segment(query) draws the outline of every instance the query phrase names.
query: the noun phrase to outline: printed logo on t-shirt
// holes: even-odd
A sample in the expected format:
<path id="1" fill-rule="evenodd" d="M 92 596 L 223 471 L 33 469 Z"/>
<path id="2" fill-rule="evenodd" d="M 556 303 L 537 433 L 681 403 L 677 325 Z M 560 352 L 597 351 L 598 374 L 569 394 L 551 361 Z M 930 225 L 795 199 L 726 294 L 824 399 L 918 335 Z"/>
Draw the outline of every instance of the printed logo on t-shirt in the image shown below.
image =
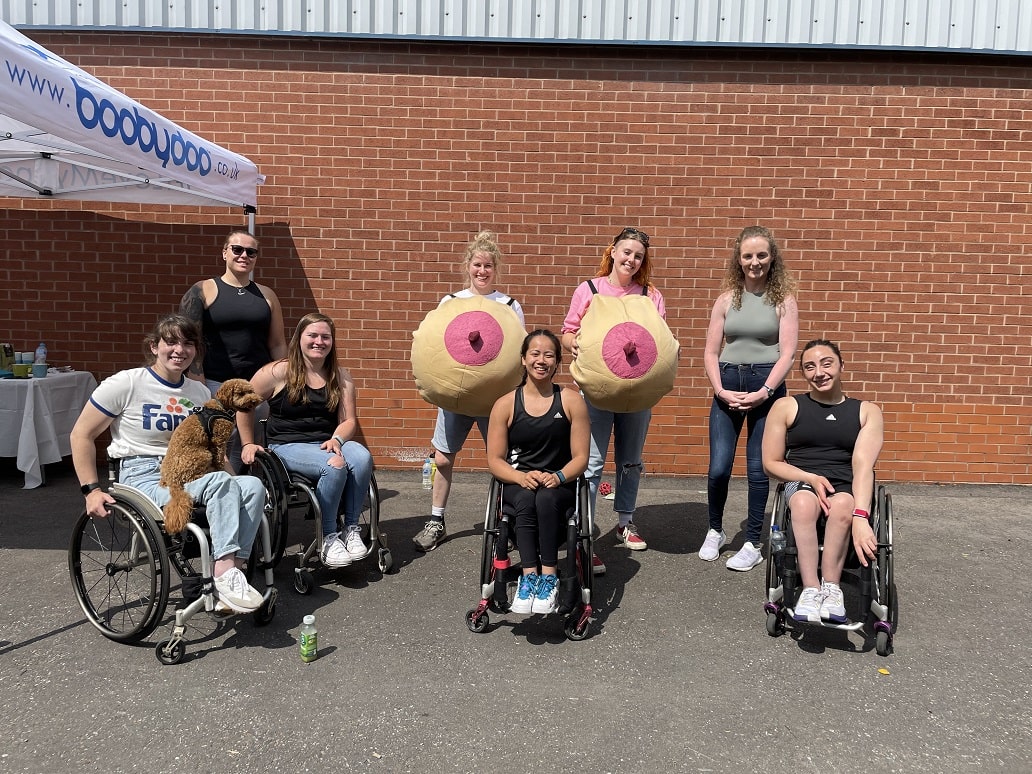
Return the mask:
<path id="1" fill-rule="evenodd" d="M 838 421 L 833 413 L 831 413 L 825 417 L 826 421 Z"/>
<path id="2" fill-rule="evenodd" d="M 197 405 L 187 398 L 171 396 L 163 404 L 145 403 L 142 408 L 143 430 L 172 431 L 193 412 Z"/>

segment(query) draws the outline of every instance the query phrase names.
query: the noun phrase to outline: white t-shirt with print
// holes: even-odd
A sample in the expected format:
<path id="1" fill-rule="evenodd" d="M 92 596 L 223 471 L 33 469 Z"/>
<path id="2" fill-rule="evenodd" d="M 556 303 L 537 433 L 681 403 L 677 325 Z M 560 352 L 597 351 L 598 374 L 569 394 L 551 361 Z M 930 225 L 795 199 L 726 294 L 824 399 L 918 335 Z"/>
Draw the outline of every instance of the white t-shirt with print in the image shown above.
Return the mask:
<path id="1" fill-rule="evenodd" d="M 483 297 L 510 306 L 519 318 L 521 325 L 525 326 L 526 324 L 523 310 L 519 303 L 507 295 L 496 290 L 489 294 L 484 295 Z M 475 293 L 468 287 L 453 294 L 447 295 L 440 302 L 439 307 L 453 298 L 467 298 L 474 297 Z"/>
<path id="2" fill-rule="evenodd" d="M 178 384 L 167 383 L 149 368 L 137 368 L 119 372 L 104 380 L 95 390 L 90 399 L 91 404 L 113 420 L 110 429 L 112 441 L 108 448 L 108 458 L 121 458 L 140 455 L 157 456 L 165 455 L 173 430 L 197 408 L 212 397 L 208 389 L 198 381 L 184 377 Z"/>

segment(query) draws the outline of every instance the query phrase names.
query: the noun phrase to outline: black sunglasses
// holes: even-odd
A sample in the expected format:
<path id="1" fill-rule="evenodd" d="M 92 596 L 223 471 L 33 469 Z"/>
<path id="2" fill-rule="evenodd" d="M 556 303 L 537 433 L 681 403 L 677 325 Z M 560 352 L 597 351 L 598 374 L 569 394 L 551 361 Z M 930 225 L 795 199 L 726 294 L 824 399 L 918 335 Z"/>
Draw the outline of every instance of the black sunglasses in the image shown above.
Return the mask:
<path id="1" fill-rule="evenodd" d="M 246 247 L 236 244 L 228 245 L 234 256 L 239 256 L 242 254 L 246 253 L 247 257 L 252 258 L 256 257 L 258 253 L 258 248 Z"/>
<path id="2" fill-rule="evenodd" d="M 621 240 L 628 238 L 632 238 L 641 242 L 645 247 L 649 247 L 649 235 L 638 229 L 630 227 L 623 229 L 613 242 L 614 245 Z"/>

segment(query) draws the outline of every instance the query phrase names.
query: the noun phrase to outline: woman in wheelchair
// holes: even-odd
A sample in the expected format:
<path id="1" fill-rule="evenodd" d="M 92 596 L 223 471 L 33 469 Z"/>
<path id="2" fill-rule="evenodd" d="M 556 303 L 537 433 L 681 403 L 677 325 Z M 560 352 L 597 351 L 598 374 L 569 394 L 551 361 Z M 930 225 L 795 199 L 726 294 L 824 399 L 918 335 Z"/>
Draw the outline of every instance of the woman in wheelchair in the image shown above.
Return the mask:
<path id="1" fill-rule="evenodd" d="M 550 613 L 556 610 L 558 587 L 558 552 L 568 511 L 574 504 L 577 478 L 586 471 L 590 444 L 590 425 L 586 405 L 579 392 L 556 385 L 553 381 L 561 360 L 561 344 L 553 332 L 539 328 L 524 339 L 521 352 L 525 376 L 520 386 L 500 398 L 493 407 L 488 427 L 487 452 L 490 473 L 502 484 L 502 510 L 515 520 L 516 541 L 523 572 L 511 610 L 515 613 Z"/>
<path id="2" fill-rule="evenodd" d="M 211 399 L 206 385 L 185 376 L 198 351 L 201 335 L 196 323 L 181 315 L 164 316 L 144 340 L 148 366 L 118 372 L 98 385 L 70 433 L 74 467 L 86 499 L 87 514 L 102 519 L 115 499 L 99 486 L 95 440 L 110 428 L 109 458 L 119 460 L 119 482 L 143 491 L 159 508 L 169 501 L 168 490 L 159 485 L 161 462 L 175 426 L 189 415 L 189 410 Z M 205 504 L 214 561 L 213 577 L 220 609 L 244 613 L 255 611 L 263 604 L 263 596 L 248 583 L 242 570 L 260 526 L 266 493 L 260 479 L 248 476 L 235 477 L 223 471 L 207 474 L 184 485 L 195 503 Z"/>
<path id="3" fill-rule="evenodd" d="M 287 357 L 264 366 L 252 378 L 251 383 L 257 393 L 268 400 L 270 412 L 265 435 L 265 444 L 279 456 L 287 470 L 309 478 L 315 483 L 315 494 L 321 511 L 323 540 L 320 555 L 323 564 L 332 568 L 344 567 L 366 556 L 367 548 L 362 538 L 359 520 L 372 474 L 373 462 L 370 452 L 353 438 L 357 431 L 356 390 L 350 372 L 338 365 L 335 343 L 335 325 L 329 316 L 316 312 L 305 315 L 299 322 L 288 346 Z M 250 465 L 261 448 L 256 442 L 254 416 L 238 415 L 243 462 Z M 345 529 L 343 537 L 336 526 L 342 497 Z"/>
<path id="4" fill-rule="evenodd" d="M 841 382 L 844 361 L 837 345 L 821 338 L 806 343 L 800 358 L 801 372 L 810 389 L 804 394 L 782 398 L 775 402 L 767 418 L 762 447 L 763 467 L 770 476 L 788 483 L 785 488 L 803 588 L 793 612 L 795 620 L 817 622 L 824 620 L 840 623 L 847 620 L 843 597 L 839 584 L 851 540 L 860 562 L 866 567 L 877 551 L 877 542 L 869 519 L 874 488 L 874 467 L 883 443 L 883 417 L 878 405 L 845 396 Z M 820 568 L 823 582 L 819 582 L 818 563 L 820 552 L 816 525 L 821 514 L 827 517 Z"/>

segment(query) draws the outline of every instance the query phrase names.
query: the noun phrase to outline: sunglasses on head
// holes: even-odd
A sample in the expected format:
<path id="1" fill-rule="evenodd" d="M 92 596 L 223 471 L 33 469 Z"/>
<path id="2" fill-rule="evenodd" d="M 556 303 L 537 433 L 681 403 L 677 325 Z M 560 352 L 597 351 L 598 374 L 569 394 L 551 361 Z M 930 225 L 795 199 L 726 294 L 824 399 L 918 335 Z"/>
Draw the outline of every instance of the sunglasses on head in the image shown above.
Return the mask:
<path id="1" fill-rule="evenodd" d="M 253 247 L 246 247 L 236 244 L 227 245 L 235 257 L 246 253 L 247 257 L 252 258 L 256 257 L 258 253 L 258 249 Z"/>
<path id="2" fill-rule="evenodd" d="M 624 239 L 631 238 L 640 241 L 645 247 L 649 247 L 649 235 L 638 229 L 629 227 L 622 230 L 615 240 L 614 238 L 613 245 Z"/>

